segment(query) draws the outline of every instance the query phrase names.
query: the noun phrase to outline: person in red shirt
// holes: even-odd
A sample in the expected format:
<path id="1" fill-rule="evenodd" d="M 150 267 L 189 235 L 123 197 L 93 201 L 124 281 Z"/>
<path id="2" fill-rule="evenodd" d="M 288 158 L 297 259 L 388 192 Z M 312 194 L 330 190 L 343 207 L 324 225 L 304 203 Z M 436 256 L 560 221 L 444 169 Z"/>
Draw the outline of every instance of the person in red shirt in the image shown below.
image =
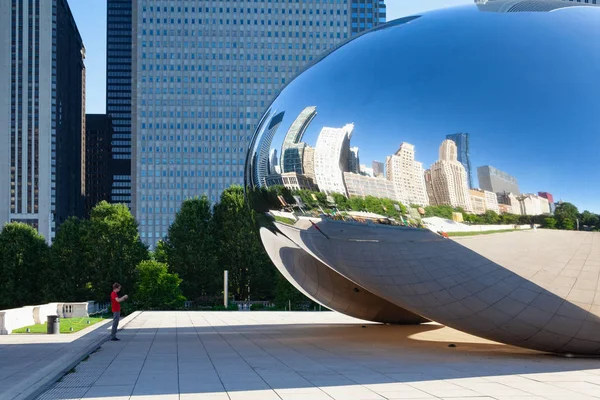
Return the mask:
<path id="1" fill-rule="evenodd" d="M 121 285 L 118 283 L 113 283 L 113 290 L 111 293 L 111 306 L 113 314 L 113 321 L 111 335 L 111 341 L 117 341 L 121 340 L 116 337 L 116 335 L 118 326 L 120 318 L 120 314 L 121 308 L 120 303 L 128 299 L 128 294 L 118 298 L 118 294 L 121 289 Z"/>

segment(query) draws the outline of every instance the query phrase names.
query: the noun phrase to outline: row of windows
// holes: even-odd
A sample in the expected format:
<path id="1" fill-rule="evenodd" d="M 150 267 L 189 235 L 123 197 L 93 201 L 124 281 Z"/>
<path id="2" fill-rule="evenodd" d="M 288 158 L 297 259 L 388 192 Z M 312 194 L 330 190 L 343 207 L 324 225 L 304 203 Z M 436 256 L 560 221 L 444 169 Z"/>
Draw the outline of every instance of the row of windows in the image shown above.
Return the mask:
<path id="1" fill-rule="evenodd" d="M 204 175 L 200 170 L 196 176 L 193 171 L 190 171 L 190 177 L 231 177 L 229 176 L 236 177 L 242 177 L 242 170 L 238 171 L 210 171 L 204 171 Z M 167 171 L 157 171 L 149 170 L 151 171 L 141 170 L 141 177 L 176 177 L 173 175 L 174 171 L 169 171 L 170 174 L 167 174 Z M 180 175 L 180 171 L 177 171 L 177 177 L 183 177 Z"/>
<path id="2" fill-rule="evenodd" d="M 141 152 L 144 153 L 147 151 L 150 153 L 154 152 L 159 153 L 188 153 L 188 147 L 168 147 L 170 148 L 163 147 L 161 152 L 161 147 L 141 146 Z M 189 147 L 189 153 L 209 153 L 209 147 Z M 211 153 L 229 153 L 230 151 L 230 147 L 211 147 L 210 150 Z M 235 148 L 231 148 L 232 153 L 238 152 L 238 147 L 233 147 Z M 244 152 L 244 147 L 239 147 L 239 152 L 242 153 Z"/>

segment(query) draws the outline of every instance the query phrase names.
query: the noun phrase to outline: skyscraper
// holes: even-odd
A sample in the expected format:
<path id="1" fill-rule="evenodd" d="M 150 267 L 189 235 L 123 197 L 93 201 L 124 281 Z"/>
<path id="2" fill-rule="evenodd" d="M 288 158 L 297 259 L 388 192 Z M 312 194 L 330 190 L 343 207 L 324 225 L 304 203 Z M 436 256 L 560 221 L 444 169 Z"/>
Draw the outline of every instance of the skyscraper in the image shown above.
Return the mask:
<path id="1" fill-rule="evenodd" d="M 395 154 L 387 158 L 387 180 L 393 181 L 397 197 L 403 204 L 407 205 L 414 204 L 422 206 L 430 205 L 425 184 L 424 172 L 422 163 L 415 161 L 415 152 L 414 145 L 403 142 Z"/>
<path id="2" fill-rule="evenodd" d="M 376 177 L 384 177 L 384 163 L 379 161 L 374 161 L 372 162 L 373 176 Z"/>
<path id="3" fill-rule="evenodd" d="M 131 172 L 132 152 L 132 67 L 132 0 L 107 0 L 107 33 L 106 112 L 111 118 L 113 126 L 111 145 L 112 162 L 111 167 L 111 191 L 110 202 L 131 204 L 132 188 L 132 176 Z"/>
<path id="4" fill-rule="evenodd" d="M 518 182 L 516 178 L 489 165 L 478 167 L 477 170 L 479 183 L 479 187 L 484 190 L 490 191 L 499 194 L 508 193 L 519 194 Z"/>
<path id="5" fill-rule="evenodd" d="M 349 142 L 354 128 L 354 124 L 349 124 L 341 128 L 324 127 L 321 131 L 317 140 L 314 155 L 314 163 L 316 183 L 320 190 L 328 194 L 335 193 L 347 195 L 343 172 L 348 172 Z"/>
<path id="6" fill-rule="evenodd" d="M 33 226 L 50 242 L 54 237 L 56 228 L 69 216 L 82 214 L 85 191 L 84 139 L 85 135 L 84 105 L 85 87 L 85 50 L 68 4 L 66 0 L 3 0 L 0 16 L 0 89 L 4 100 L 0 106 L 0 149 L 3 153 L 0 157 L 0 226 L 6 222 L 19 221 Z"/>
<path id="7" fill-rule="evenodd" d="M 358 174 L 360 171 L 359 149 L 358 147 L 357 147 L 352 147 L 349 149 L 348 162 L 348 171 L 352 173 Z"/>
<path id="8" fill-rule="evenodd" d="M 104 114 L 87 114 L 86 119 L 85 162 L 85 181 L 86 197 L 84 215 L 89 216 L 91 209 L 102 201 L 110 201 L 111 197 L 112 175 L 112 166 L 111 143 L 113 132 L 112 122 L 109 115 Z"/>
<path id="9" fill-rule="evenodd" d="M 465 167 L 457 160 L 457 147 L 453 140 L 445 140 L 440 147 L 439 154 L 439 160 L 432 165 L 430 171 L 432 191 L 437 205 L 449 205 L 462 208 L 466 211 L 471 212 L 472 208 L 470 192 L 468 186 Z"/>
<path id="10" fill-rule="evenodd" d="M 354 0 L 327 2 L 273 2 L 197 0 L 133 0 L 133 77 L 134 133 L 132 166 L 135 191 L 133 198 L 133 211 L 139 221 L 142 240 L 151 245 L 164 236 L 181 202 L 186 198 L 206 194 L 211 201 L 217 201 L 222 190 L 235 183 L 242 183 L 249 140 L 261 116 L 273 98 L 303 67 L 354 34 L 376 25 L 385 19 L 385 6 L 381 0 Z M 285 167 L 286 154 L 282 151 L 280 164 Z"/>
<path id="11" fill-rule="evenodd" d="M 472 174 L 470 158 L 469 151 L 469 133 L 458 133 L 454 134 L 446 135 L 446 139 L 454 141 L 457 147 L 457 158 L 460 163 L 464 166 L 466 171 L 468 180 L 469 188 L 473 190 Z"/>
<path id="12" fill-rule="evenodd" d="M 281 166 L 282 172 L 293 172 L 302 173 L 301 169 L 302 157 L 298 152 L 304 149 L 304 144 L 299 145 L 306 130 L 316 115 L 316 107 L 312 106 L 304 109 L 293 122 L 285 136 L 281 151 Z"/>
<path id="13" fill-rule="evenodd" d="M 255 181 L 261 185 L 266 187 L 266 177 L 270 174 L 268 162 L 269 162 L 269 155 L 272 141 L 283 119 L 285 112 L 281 112 L 274 115 L 269 119 L 264 122 L 267 122 L 265 133 L 262 135 L 257 155 L 259 160 L 256 165 L 255 176 Z"/>

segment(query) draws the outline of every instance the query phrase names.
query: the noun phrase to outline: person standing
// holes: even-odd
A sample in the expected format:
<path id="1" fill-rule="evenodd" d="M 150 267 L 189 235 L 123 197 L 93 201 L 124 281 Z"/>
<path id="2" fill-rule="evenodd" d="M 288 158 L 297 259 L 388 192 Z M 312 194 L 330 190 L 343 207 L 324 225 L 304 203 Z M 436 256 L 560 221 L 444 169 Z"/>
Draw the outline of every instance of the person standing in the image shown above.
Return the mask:
<path id="1" fill-rule="evenodd" d="M 113 290 L 111 293 L 111 307 L 113 314 L 113 321 L 111 335 L 111 341 L 117 341 L 121 340 L 116 337 L 116 335 L 118 326 L 120 318 L 120 314 L 121 308 L 120 303 L 128 299 L 128 294 L 118 298 L 118 294 L 121 289 L 121 285 L 118 283 L 113 283 Z"/>

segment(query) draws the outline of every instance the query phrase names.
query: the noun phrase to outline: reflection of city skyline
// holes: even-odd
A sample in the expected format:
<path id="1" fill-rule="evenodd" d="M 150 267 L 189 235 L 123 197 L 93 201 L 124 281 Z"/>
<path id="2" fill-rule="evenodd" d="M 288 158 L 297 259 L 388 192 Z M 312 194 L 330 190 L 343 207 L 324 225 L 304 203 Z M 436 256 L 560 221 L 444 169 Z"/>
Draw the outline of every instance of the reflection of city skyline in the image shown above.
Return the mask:
<path id="1" fill-rule="evenodd" d="M 320 128 L 314 148 L 304 140 L 305 134 L 317 115 L 317 106 L 310 106 L 304 108 L 289 127 L 280 149 L 270 147 L 276 132 L 283 119 L 283 112 L 273 115 L 264 129 L 258 148 L 259 159 L 254 167 L 258 173 L 254 180 L 262 186 L 283 185 L 292 190 L 317 190 L 329 195 L 338 193 L 350 198 L 356 196 L 369 196 L 392 199 L 408 206 L 448 205 L 472 213 L 483 213 L 489 209 L 498 213 L 539 214 L 549 213 L 552 209 L 550 199 L 540 194 L 520 194 L 517 179 L 489 165 L 477 167 L 479 186 L 473 184 L 469 151 L 470 133 L 447 134 L 439 147 L 438 158 L 427 170 L 416 158 L 416 149 L 413 144 L 402 142 L 397 151 L 385 157 L 386 163 L 374 160 L 369 168 L 366 163 L 361 164 L 359 146 L 351 146 L 354 123 L 339 127 L 324 126 Z"/>

